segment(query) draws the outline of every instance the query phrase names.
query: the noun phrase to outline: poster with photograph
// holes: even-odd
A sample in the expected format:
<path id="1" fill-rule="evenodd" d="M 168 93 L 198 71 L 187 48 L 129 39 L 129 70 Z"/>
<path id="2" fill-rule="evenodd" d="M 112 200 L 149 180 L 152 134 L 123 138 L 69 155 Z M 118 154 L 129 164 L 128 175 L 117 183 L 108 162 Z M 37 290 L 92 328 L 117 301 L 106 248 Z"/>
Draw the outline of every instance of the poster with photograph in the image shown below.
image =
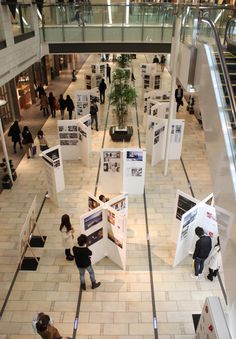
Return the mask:
<path id="1" fill-rule="evenodd" d="M 101 152 L 101 180 L 102 188 L 103 192 L 110 193 L 118 193 L 122 191 L 123 182 L 122 180 L 123 166 L 122 151 L 119 149 L 103 149 Z"/>
<path id="2" fill-rule="evenodd" d="M 93 74 L 100 74 L 104 79 L 106 76 L 106 64 L 102 63 L 98 64 L 92 64 L 91 66 L 91 70 Z"/>
<path id="3" fill-rule="evenodd" d="M 77 121 L 78 125 L 79 148 L 80 152 L 80 157 L 83 163 L 87 166 L 89 166 L 89 155 L 91 151 L 91 119 L 90 114 L 89 114 L 82 117 Z"/>
<path id="4" fill-rule="evenodd" d="M 169 159 L 172 160 L 176 160 L 180 159 L 182 150 L 182 144 L 183 140 L 184 130 L 185 121 L 181 119 L 174 119 L 172 120 L 171 129 L 170 146 L 169 151 Z"/>
<path id="5" fill-rule="evenodd" d="M 142 194 L 144 189 L 145 172 L 146 162 L 146 151 L 142 149 L 124 149 L 123 153 L 124 155 L 124 160 L 123 183 L 123 190 L 129 193 L 130 194 Z"/>
<path id="6" fill-rule="evenodd" d="M 75 160 L 79 159 L 80 154 L 79 149 L 79 143 L 78 124 L 77 120 L 59 120 L 58 119 L 57 124 L 58 135 L 60 143 L 62 155 L 63 160 Z"/>
<path id="7" fill-rule="evenodd" d="M 81 116 L 86 115 L 90 113 L 90 91 L 88 90 L 80 90 L 75 92 L 75 105 L 76 117 L 78 118 Z"/>
<path id="8" fill-rule="evenodd" d="M 166 143 L 167 123 L 166 119 L 156 119 L 155 122 L 153 129 L 149 132 L 148 133 L 152 132 L 152 141 L 151 139 L 152 145 L 151 152 L 152 158 L 151 163 L 152 167 L 164 159 L 164 155 Z"/>
<path id="9" fill-rule="evenodd" d="M 177 219 L 181 221 L 182 217 L 182 215 L 196 205 L 199 201 L 193 197 L 181 191 L 177 190 L 176 207 L 176 211 L 175 215 L 176 219 Z"/>
<path id="10" fill-rule="evenodd" d="M 84 218 L 84 229 L 87 230 L 92 227 L 95 226 L 101 222 L 102 222 L 103 219 L 102 210 L 97 210 L 99 211 L 94 211 L 91 214 Z"/>
<path id="11" fill-rule="evenodd" d="M 103 229 L 101 226 L 101 228 L 92 233 L 91 232 L 88 236 L 88 240 L 87 245 L 89 247 L 97 242 L 102 240 L 103 238 Z"/>

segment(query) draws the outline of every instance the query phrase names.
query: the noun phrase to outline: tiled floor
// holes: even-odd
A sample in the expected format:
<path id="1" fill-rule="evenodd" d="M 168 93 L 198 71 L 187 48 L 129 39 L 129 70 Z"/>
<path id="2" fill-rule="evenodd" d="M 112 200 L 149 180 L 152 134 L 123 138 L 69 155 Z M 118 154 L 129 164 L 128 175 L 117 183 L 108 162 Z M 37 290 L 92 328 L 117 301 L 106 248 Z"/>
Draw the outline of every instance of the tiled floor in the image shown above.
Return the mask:
<path id="1" fill-rule="evenodd" d="M 215 295 L 222 297 L 219 283 L 205 280 L 197 282 L 190 277 L 192 261 L 190 257 L 176 268 L 172 267 L 175 250 L 175 245 L 171 240 L 176 190 L 178 189 L 191 194 L 181 161 L 169 161 L 168 176 L 163 176 L 163 164 L 152 167 L 147 160 L 145 188 L 147 205 L 147 220 L 145 220 L 144 201 L 143 196 L 129 196 L 128 236 L 127 241 L 127 268 L 124 272 L 107 258 L 95 265 L 96 278 L 103 283 L 100 288 L 83 292 L 80 308 L 78 329 L 76 338 L 85 339 L 154 339 L 153 320 L 153 310 L 150 279 L 146 224 L 148 222 L 152 270 L 154 285 L 154 303 L 156 307 L 159 339 L 195 339 L 191 313 L 200 313 L 205 297 Z M 72 335 L 79 290 L 79 275 L 74 263 L 65 260 L 59 228 L 61 214 L 68 213 L 76 230 L 76 237 L 79 233 L 79 216 L 87 210 L 87 192 L 94 193 L 99 160 L 99 153 L 104 133 L 103 127 L 107 111 L 108 100 L 101 110 L 101 120 L 98 132 L 92 131 L 92 150 L 89 167 L 84 166 L 80 161 L 67 161 L 63 163 L 66 188 L 59 195 L 60 207 L 56 207 L 49 199 L 45 201 L 38 223 L 40 230 L 47 238 L 45 247 L 35 251 L 41 257 L 37 272 L 19 272 L 11 294 L 0 322 L 0 339 L 29 339 L 37 337 L 32 330 L 31 321 L 36 312 L 43 311 L 50 314 L 53 318 L 56 326 L 62 334 Z M 1 224 L 0 247 L 0 278 L 1 284 L 0 297 L 3 302 L 17 266 L 19 233 L 30 205 L 36 193 L 39 207 L 47 190 L 41 158 L 37 156 L 33 159 L 23 159 L 18 167 L 18 178 L 12 190 L 3 192 L 0 196 Z M 186 119 L 182 156 L 195 196 L 200 199 L 211 193 L 211 181 L 206 156 L 203 131 L 194 117 L 183 110 L 177 116 Z M 141 78 L 139 74 L 139 63 L 145 63 L 150 57 L 139 56 L 133 63 L 136 80 L 136 86 L 139 93 L 137 108 L 140 122 L 142 122 L 142 101 Z M 49 118 L 44 127 L 50 146 L 58 143 L 56 132 L 56 122 Z M 84 89 L 84 74 L 89 67 L 88 63 L 80 71 L 78 81 L 71 84 L 66 93 L 73 95 L 75 89 Z M 133 124 L 135 133 L 128 145 L 138 147 L 138 142 L 135 113 L 133 108 L 128 121 Z M 113 144 L 106 132 L 105 147 L 120 147 L 120 144 Z M 145 130 L 140 124 L 141 145 L 145 148 Z M 163 87 L 168 88 L 170 81 L 169 74 L 165 70 Z M 92 55 L 87 61 L 98 62 L 98 56 Z M 110 112 L 108 125 L 112 124 L 114 117 Z M 98 195 L 103 193 L 99 184 Z"/>

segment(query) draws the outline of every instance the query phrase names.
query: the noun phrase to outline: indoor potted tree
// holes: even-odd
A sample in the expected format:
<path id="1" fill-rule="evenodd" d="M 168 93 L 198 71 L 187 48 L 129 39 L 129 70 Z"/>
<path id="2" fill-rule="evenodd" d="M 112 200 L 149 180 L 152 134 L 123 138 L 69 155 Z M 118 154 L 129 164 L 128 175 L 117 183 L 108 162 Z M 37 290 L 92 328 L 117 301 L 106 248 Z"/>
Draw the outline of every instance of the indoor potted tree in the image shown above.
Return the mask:
<path id="1" fill-rule="evenodd" d="M 126 126 L 126 120 L 128 112 L 128 107 L 130 104 L 134 104 L 137 94 L 135 88 L 130 85 L 130 69 L 125 69 L 117 68 L 113 73 L 113 88 L 109 96 L 110 102 L 111 105 L 115 106 L 115 111 L 118 125 L 110 127 L 110 135 L 113 141 L 129 141 L 133 133 L 133 129 L 132 126 Z"/>

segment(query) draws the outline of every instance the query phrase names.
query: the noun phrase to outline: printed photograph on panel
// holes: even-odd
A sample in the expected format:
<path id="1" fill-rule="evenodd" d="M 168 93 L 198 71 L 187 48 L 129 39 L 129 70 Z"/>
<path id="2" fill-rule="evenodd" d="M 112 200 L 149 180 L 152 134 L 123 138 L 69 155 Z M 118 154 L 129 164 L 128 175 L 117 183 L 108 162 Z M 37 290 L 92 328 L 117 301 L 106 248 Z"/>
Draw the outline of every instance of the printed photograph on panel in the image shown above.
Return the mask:
<path id="1" fill-rule="evenodd" d="M 120 172 L 120 152 L 114 151 L 110 152 L 104 152 L 103 155 L 103 162 L 104 160 L 103 167 L 103 171 L 106 172 Z"/>
<path id="2" fill-rule="evenodd" d="M 85 230 L 87 230 L 92 227 L 96 225 L 102 221 L 102 211 L 98 211 L 94 213 L 84 219 L 84 224 Z"/>
<path id="3" fill-rule="evenodd" d="M 126 208 L 126 199 L 123 199 L 111 205 L 111 207 L 115 209 L 116 211 L 120 211 Z"/>
<path id="4" fill-rule="evenodd" d="M 108 225 L 108 239 L 110 240 L 114 243 L 121 248 L 123 248 L 123 239 L 119 238 L 121 239 L 118 239 L 117 236 L 115 236 L 111 225 L 109 223 Z"/>
<path id="5" fill-rule="evenodd" d="M 103 228 L 100 228 L 100 229 L 94 232 L 87 236 L 87 246 L 90 246 L 97 242 L 103 238 Z"/>
<path id="6" fill-rule="evenodd" d="M 130 161 L 142 161 L 143 159 L 143 152 L 141 151 L 127 151 L 127 160 Z"/>

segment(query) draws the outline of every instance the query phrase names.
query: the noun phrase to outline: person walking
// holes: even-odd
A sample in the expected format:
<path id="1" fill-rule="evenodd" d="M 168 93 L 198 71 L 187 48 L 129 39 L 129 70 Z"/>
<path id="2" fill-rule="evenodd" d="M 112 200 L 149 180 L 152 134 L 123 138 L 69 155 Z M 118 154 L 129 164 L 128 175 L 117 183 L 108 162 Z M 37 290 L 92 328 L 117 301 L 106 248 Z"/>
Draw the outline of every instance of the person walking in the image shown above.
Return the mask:
<path id="1" fill-rule="evenodd" d="M 175 91 L 175 97 L 177 105 L 176 111 L 178 112 L 180 105 L 184 106 L 183 105 L 183 89 L 180 84 L 179 86 L 178 84 L 178 87 Z"/>
<path id="2" fill-rule="evenodd" d="M 23 140 L 22 141 L 22 142 L 25 147 L 26 152 L 28 160 L 30 157 L 30 152 L 32 149 L 32 144 L 34 143 L 33 140 L 31 132 L 29 130 L 28 126 L 24 126 L 22 133 Z"/>
<path id="3" fill-rule="evenodd" d="M 69 114 L 69 120 L 73 119 L 72 118 L 72 112 L 74 111 L 75 107 L 73 101 L 70 96 L 71 95 L 67 95 L 66 100 L 66 104 L 67 110 Z"/>
<path id="4" fill-rule="evenodd" d="M 102 79 L 99 85 L 100 99 L 100 103 L 103 104 L 104 104 L 105 100 L 105 92 L 107 87 L 104 79 Z"/>
<path id="5" fill-rule="evenodd" d="M 16 151 L 16 144 L 19 143 L 20 147 L 20 149 L 22 149 L 21 136 L 20 137 L 21 132 L 18 121 L 15 121 L 11 126 L 8 133 L 8 136 L 12 138 L 13 145 L 13 149 L 14 153 L 18 153 Z"/>
<path id="6" fill-rule="evenodd" d="M 39 84 L 36 90 L 38 93 L 39 100 L 41 97 L 41 95 L 46 95 L 46 93 L 42 84 Z"/>
<path id="7" fill-rule="evenodd" d="M 211 281 L 213 281 L 213 277 L 216 277 L 218 273 L 218 272 L 222 266 L 221 250 L 219 237 L 218 235 L 216 244 L 214 247 L 210 256 L 209 264 L 209 274 L 207 275 L 207 279 Z"/>
<path id="8" fill-rule="evenodd" d="M 192 277 L 196 279 L 198 279 L 200 274 L 201 275 L 202 275 L 204 267 L 204 263 L 207 258 L 208 257 L 212 247 L 212 242 L 210 236 L 205 235 L 202 227 L 196 227 L 195 232 L 195 233 L 199 238 L 200 239 L 196 241 L 195 250 L 193 254 L 194 264 L 194 273 L 195 273 Z"/>
<path id="9" fill-rule="evenodd" d="M 60 94 L 60 96 L 58 100 L 60 112 L 61 112 L 61 120 L 64 120 L 64 112 L 66 108 L 66 101 L 63 97 L 63 94 Z"/>
<path id="10" fill-rule="evenodd" d="M 46 94 L 41 94 L 40 100 L 40 104 L 41 108 L 43 111 L 43 115 L 45 116 L 49 116 L 49 112 L 48 108 L 49 102 L 47 97 Z"/>
<path id="11" fill-rule="evenodd" d="M 166 58 L 164 54 L 162 54 L 161 57 L 160 62 L 161 70 L 163 73 L 165 66 L 166 62 Z"/>
<path id="12" fill-rule="evenodd" d="M 97 117 L 98 107 L 95 101 L 92 101 L 91 104 L 90 108 L 91 122 L 91 129 L 93 129 L 92 124 L 93 126 L 94 121 L 96 126 L 96 131 L 98 131 L 98 121 Z"/>
<path id="13" fill-rule="evenodd" d="M 51 117 L 54 118 L 56 117 L 56 101 L 55 97 L 54 97 L 52 92 L 50 92 L 49 95 L 48 100 L 50 108 L 51 113 Z"/>
<path id="14" fill-rule="evenodd" d="M 159 64 L 159 60 L 156 54 L 153 59 L 153 63 L 155 63 Z"/>
<path id="15" fill-rule="evenodd" d="M 80 275 L 80 281 L 82 290 L 86 290 L 85 275 L 85 270 L 87 270 L 90 276 L 91 283 L 92 285 L 92 289 L 94 289 L 100 286 L 101 284 L 100 282 L 96 282 L 95 276 L 93 268 L 91 264 L 91 260 L 90 258 L 92 254 L 92 252 L 87 246 L 87 241 L 88 239 L 86 235 L 82 234 L 77 238 L 78 246 L 79 247 L 75 246 L 73 247 L 73 251 L 75 259 L 76 266 L 78 267 Z"/>
<path id="16" fill-rule="evenodd" d="M 63 216 L 62 214 L 61 221 L 60 230 L 62 237 L 63 245 L 65 249 L 66 260 L 72 261 L 74 258 L 74 256 L 70 252 L 73 247 L 74 231 L 74 229 L 71 224 L 69 215 L 65 214 Z"/>
<path id="17" fill-rule="evenodd" d="M 108 63 L 106 66 L 106 75 L 109 80 L 109 84 L 111 84 L 111 68 Z"/>
<path id="18" fill-rule="evenodd" d="M 46 139 L 44 134 L 42 130 L 39 130 L 37 134 L 38 139 L 41 152 L 42 151 L 44 151 L 48 149 L 49 147 Z"/>

